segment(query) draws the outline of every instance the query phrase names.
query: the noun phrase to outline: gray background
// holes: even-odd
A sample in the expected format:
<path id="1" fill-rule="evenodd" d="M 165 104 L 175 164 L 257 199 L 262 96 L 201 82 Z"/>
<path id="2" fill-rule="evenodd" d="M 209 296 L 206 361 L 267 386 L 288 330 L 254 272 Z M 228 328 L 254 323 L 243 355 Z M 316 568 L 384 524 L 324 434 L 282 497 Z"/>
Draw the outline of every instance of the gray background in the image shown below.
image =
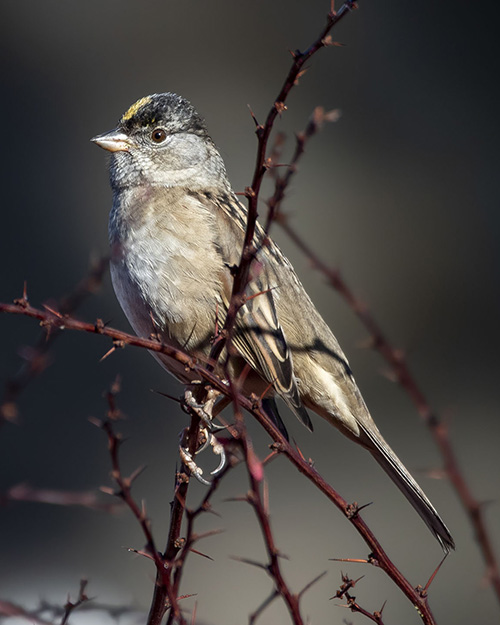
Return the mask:
<path id="1" fill-rule="evenodd" d="M 295 224 L 325 261 L 340 268 L 351 286 L 381 322 L 393 342 L 407 351 L 416 377 L 432 404 L 449 423 L 451 438 L 466 477 L 479 500 L 492 501 L 485 512 L 496 551 L 500 554 L 498 344 L 498 47 L 494 3 L 439 2 L 430 4 L 385 1 L 364 3 L 341 23 L 333 36 L 347 47 L 324 50 L 312 61 L 276 127 L 288 133 L 290 153 L 294 132 L 303 128 L 315 105 L 342 109 L 343 117 L 311 142 L 285 205 Z M 170 90 L 188 97 L 203 115 L 224 157 L 236 191 L 250 183 L 256 143 L 247 104 L 262 121 L 290 65 L 289 49 L 305 48 L 321 29 L 329 2 L 133 1 L 3 0 L 1 12 L 2 209 L 0 298 L 6 302 L 21 294 L 24 279 L 34 305 L 66 294 L 85 273 L 91 256 L 107 252 L 107 216 L 110 200 L 104 154 L 89 143 L 89 137 L 112 128 L 123 111 L 141 95 Z M 136 484 L 135 495 L 146 500 L 159 545 L 164 543 L 179 433 L 186 421 L 176 406 L 148 389 L 180 394 L 181 388 L 163 372 L 148 354 L 128 348 L 99 363 L 110 343 L 101 338 L 68 333 L 55 344 L 52 366 L 21 395 L 19 424 L 5 426 L 0 433 L 0 490 L 24 481 L 41 488 L 92 489 L 109 482 L 109 461 L 103 434 L 88 423 L 88 416 L 102 416 L 107 408 L 101 393 L 119 372 L 124 380 L 120 403 L 128 418 L 120 427 L 129 440 L 122 453 L 127 472 L 144 463 L 149 468 Z M 34 606 L 40 597 L 63 603 L 83 574 L 91 579 L 90 594 L 102 601 L 147 608 L 152 588 L 153 566 L 124 550 L 144 544 L 139 529 L 128 513 L 116 517 L 88 510 L 19 503 L 0 509 L 0 596 Z M 451 529 L 458 545 L 431 587 L 431 605 L 439 623 L 498 622 L 498 604 L 484 581 L 484 568 L 466 517 L 447 481 L 426 478 L 425 471 L 442 465 L 437 450 L 406 394 L 382 375 L 387 367 L 376 354 L 360 347 L 368 336 L 351 312 L 276 228 L 275 233 L 349 357 L 361 389 L 382 432 L 422 484 Z M 273 527 L 279 548 L 291 558 L 283 564 L 289 584 L 297 591 L 324 569 L 329 573 L 304 598 L 303 611 L 316 623 L 367 622 L 328 601 L 338 587 L 341 569 L 354 577 L 366 574 L 354 593 L 365 609 L 376 610 L 388 599 L 383 618 L 389 623 L 419 623 L 418 615 L 379 570 L 330 562 L 333 557 L 366 557 L 367 550 L 353 528 L 281 459 L 268 469 Z M 441 551 L 414 512 L 369 456 L 317 419 L 313 436 L 286 414 L 290 430 L 303 452 L 348 500 L 375 503 L 362 514 L 395 561 L 414 584 L 424 584 L 441 558 Z M 198 623 L 241 624 L 272 588 L 264 573 L 229 559 L 230 555 L 265 558 L 255 519 L 246 504 L 223 501 L 246 491 L 246 477 L 240 466 L 214 500 L 222 518 L 204 517 L 198 531 L 221 526 L 227 531 L 198 545 L 216 561 L 192 556 L 181 592 L 197 593 Z M 40 330 L 32 320 L 2 316 L 0 375 L 5 379 L 19 368 L 18 348 L 34 342 Z M 101 317 L 118 328 L 129 329 L 107 277 L 102 290 L 77 313 L 83 319 Z M 261 623 L 289 623 L 280 601 L 266 612 Z M 265 455 L 267 440 L 248 419 L 259 454 Z M 191 493 L 193 506 L 204 490 L 196 484 Z M 195 599 L 183 603 L 191 611 Z"/>

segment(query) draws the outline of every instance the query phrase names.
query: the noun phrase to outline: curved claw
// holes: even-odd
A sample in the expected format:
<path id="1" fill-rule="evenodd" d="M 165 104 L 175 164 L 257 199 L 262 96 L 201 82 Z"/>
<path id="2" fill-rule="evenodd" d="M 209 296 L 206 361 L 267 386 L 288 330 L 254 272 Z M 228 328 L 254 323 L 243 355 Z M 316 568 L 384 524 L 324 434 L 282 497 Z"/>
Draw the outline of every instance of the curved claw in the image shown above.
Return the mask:
<path id="1" fill-rule="evenodd" d="M 198 454 L 202 452 L 207 448 L 210 443 L 211 445 L 211 440 L 212 434 L 209 434 L 209 432 L 207 428 L 201 428 L 200 431 L 204 436 L 205 440 L 198 449 L 195 453 Z"/>
<path id="2" fill-rule="evenodd" d="M 203 470 L 198 466 L 187 449 L 181 446 L 179 448 L 179 453 L 182 461 L 188 468 L 191 474 L 201 483 L 209 487 L 211 483 L 209 481 L 202 477 Z"/>
<path id="3" fill-rule="evenodd" d="M 211 422 L 210 427 L 210 431 L 216 431 L 227 430 L 228 426 L 226 425 L 221 425 Z"/>
<path id="4" fill-rule="evenodd" d="M 209 474 L 215 476 L 219 475 L 223 470 L 227 463 L 227 459 L 223 445 L 219 442 L 213 434 L 207 433 L 206 441 L 196 453 L 198 453 L 204 449 L 209 445 L 211 445 L 214 454 L 220 456 L 220 460 L 219 465 Z M 202 477 L 203 471 L 197 464 L 187 449 L 181 445 L 179 447 L 179 453 L 182 461 L 186 466 L 191 474 L 201 483 L 207 486 L 211 485 L 211 482 Z"/>
<path id="5" fill-rule="evenodd" d="M 211 475 L 216 476 L 222 472 L 226 465 L 227 460 L 224 448 L 222 444 L 218 442 L 214 435 L 212 433 L 210 443 L 212 446 L 214 454 L 220 455 L 220 461 L 219 466 L 210 473 Z"/>

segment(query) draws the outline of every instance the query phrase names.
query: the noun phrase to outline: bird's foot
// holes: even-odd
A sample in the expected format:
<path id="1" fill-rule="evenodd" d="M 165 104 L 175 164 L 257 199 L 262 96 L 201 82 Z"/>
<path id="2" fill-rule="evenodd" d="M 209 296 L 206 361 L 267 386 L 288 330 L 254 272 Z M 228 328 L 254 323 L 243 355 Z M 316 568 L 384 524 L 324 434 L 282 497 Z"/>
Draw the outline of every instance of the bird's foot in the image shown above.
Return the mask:
<path id="1" fill-rule="evenodd" d="M 210 445 L 214 454 L 220 456 L 219 465 L 209 474 L 215 477 L 222 472 L 226 465 L 227 461 L 224 446 L 218 441 L 213 432 L 224 428 L 213 423 L 213 408 L 220 394 L 212 389 L 208 389 L 206 402 L 202 404 L 197 402 L 192 389 L 188 388 L 185 392 L 184 401 L 187 407 L 199 417 L 202 425 L 199 435 L 198 447 L 194 454 L 196 455 L 203 451 Z M 203 470 L 197 464 L 193 456 L 189 451 L 187 445 L 187 439 L 189 428 L 185 429 L 181 437 L 181 442 L 179 449 L 181 460 L 186 466 L 192 475 L 200 482 L 205 485 L 210 485 L 210 482 L 203 477 Z"/>
<path id="2" fill-rule="evenodd" d="M 213 423 L 213 411 L 216 403 L 220 396 L 220 392 L 210 388 L 206 392 L 206 399 L 203 403 L 199 403 L 195 396 L 197 388 L 193 385 L 187 388 L 184 395 L 184 402 L 188 408 L 192 411 L 199 417 L 205 428 L 211 432 L 219 430 L 225 429 L 225 426 L 217 425 Z M 219 409 L 216 414 L 221 411 Z"/>
<path id="3" fill-rule="evenodd" d="M 199 431 L 205 440 L 201 444 L 195 454 L 197 454 L 204 450 L 209 444 L 214 454 L 220 456 L 219 465 L 209 474 L 215 477 L 222 472 L 226 465 L 227 460 L 224 447 L 217 439 L 214 434 L 208 431 L 206 427 Z M 203 470 L 198 465 L 186 446 L 183 444 L 187 436 L 188 428 L 183 433 L 182 440 L 179 449 L 181 460 L 186 466 L 192 475 L 201 483 L 205 485 L 209 485 L 212 483 L 203 477 Z"/>

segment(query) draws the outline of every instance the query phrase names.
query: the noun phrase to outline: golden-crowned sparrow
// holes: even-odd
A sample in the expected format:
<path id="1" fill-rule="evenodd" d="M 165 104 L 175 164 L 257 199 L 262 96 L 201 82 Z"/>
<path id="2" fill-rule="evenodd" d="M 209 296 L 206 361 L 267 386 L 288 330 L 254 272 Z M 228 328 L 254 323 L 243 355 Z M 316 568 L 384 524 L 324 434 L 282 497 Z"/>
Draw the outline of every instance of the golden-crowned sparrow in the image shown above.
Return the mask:
<path id="1" fill-rule="evenodd" d="M 93 138 L 94 143 L 111 152 L 110 174 L 113 202 L 109 224 L 112 281 L 119 301 L 136 333 L 145 337 L 158 331 L 165 342 L 206 358 L 209 354 L 217 317 L 222 324 L 229 304 L 233 280 L 232 268 L 239 263 L 246 223 L 246 211 L 235 195 L 228 180 L 223 160 L 207 131 L 203 120 L 188 101 L 174 94 L 166 93 L 144 97 L 131 106 L 121 118 L 116 129 Z M 230 359 L 231 374 L 236 375 L 248 364 L 252 368 L 244 383 L 244 392 L 280 396 L 306 426 L 312 429 L 306 407 L 320 415 L 370 452 L 401 490 L 445 549 L 455 546 L 449 531 L 424 493 L 383 438 L 371 417 L 338 342 L 312 303 L 289 262 L 272 241 L 261 247 L 245 295 L 257 295 L 248 299 L 238 314 L 232 340 L 238 354 Z M 156 354 L 163 366 L 184 383 L 192 381 L 184 368 L 168 357 Z M 262 243 L 264 234 L 259 226 L 256 234 L 257 244 Z"/>

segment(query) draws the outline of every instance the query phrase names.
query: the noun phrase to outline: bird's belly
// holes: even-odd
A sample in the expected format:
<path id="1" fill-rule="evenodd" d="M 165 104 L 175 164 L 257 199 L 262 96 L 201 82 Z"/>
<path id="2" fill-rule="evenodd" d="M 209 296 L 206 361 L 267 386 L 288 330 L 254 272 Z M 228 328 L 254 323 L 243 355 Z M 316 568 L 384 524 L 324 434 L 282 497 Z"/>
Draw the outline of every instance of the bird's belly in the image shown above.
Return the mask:
<path id="1" fill-rule="evenodd" d="M 146 338 L 152 335 L 161 336 L 162 341 L 174 347 L 182 349 L 194 355 L 207 355 L 211 346 L 211 339 L 215 332 L 217 310 L 220 305 L 220 296 L 218 283 L 210 280 L 204 274 L 207 270 L 211 276 L 217 275 L 219 269 L 209 254 L 206 265 L 196 271 L 186 255 L 169 254 L 164 244 L 157 250 L 149 246 L 147 252 L 133 245 L 115 244 L 112 249 L 110 269 L 113 286 L 121 306 L 136 334 Z M 183 368 L 170 359 L 159 354 L 153 354 L 167 370 L 183 381 L 187 381 Z"/>

